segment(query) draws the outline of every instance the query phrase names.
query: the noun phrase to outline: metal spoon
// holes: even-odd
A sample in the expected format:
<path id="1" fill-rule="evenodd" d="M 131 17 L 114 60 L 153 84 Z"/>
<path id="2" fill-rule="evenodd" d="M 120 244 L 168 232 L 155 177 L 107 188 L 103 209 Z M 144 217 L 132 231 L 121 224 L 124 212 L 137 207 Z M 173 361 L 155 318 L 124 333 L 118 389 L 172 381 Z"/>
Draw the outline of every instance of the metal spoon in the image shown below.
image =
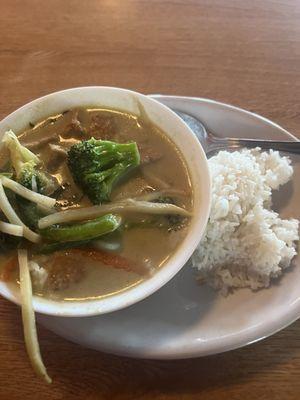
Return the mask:
<path id="1" fill-rule="evenodd" d="M 291 153 L 300 154 L 300 142 L 266 140 L 250 139 L 228 138 L 221 138 L 216 136 L 212 133 L 207 131 L 204 125 L 196 118 L 186 113 L 173 109 L 176 114 L 182 118 L 191 129 L 199 140 L 207 156 L 211 155 L 216 152 L 221 150 L 230 149 L 235 150 L 243 147 L 252 148 L 259 147 L 263 149 L 271 149 Z"/>

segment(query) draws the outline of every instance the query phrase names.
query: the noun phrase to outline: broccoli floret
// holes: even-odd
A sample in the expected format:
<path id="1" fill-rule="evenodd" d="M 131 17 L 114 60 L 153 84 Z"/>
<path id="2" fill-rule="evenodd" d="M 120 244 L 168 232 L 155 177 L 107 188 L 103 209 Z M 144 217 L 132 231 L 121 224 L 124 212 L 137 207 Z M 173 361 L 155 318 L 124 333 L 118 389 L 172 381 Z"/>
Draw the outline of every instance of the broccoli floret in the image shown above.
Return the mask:
<path id="1" fill-rule="evenodd" d="M 31 165 L 26 165 L 19 176 L 17 180 L 19 183 L 31 190 L 34 190 L 41 194 L 50 195 L 54 193 L 58 188 L 58 184 L 55 178 L 54 178 L 49 174 L 45 172 L 39 170 L 34 167 L 29 166 Z"/>
<path id="2" fill-rule="evenodd" d="M 117 181 L 122 177 L 131 169 L 139 165 L 140 161 L 140 155 L 136 143 L 121 144 L 109 141 L 98 140 L 93 138 L 76 144 L 71 147 L 68 153 L 68 164 L 75 182 L 82 188 L 89 198 L 92 203 L 97 204 L 109 201 L 111 192 Z"/>
<path id="3" fill-rule="evenodd" d="M 10 158 L 11 164 L 14 170 L 14 179 L 19 183 L 31 190 L 35 190 L 39 193 L 47 195 L 53 194 L 58 187 L 57 180 L 49 174 L 39 169 L 41 162 L 38 156 L 33 153 L 20 143 L 17 137 L 12 131 L 7 131 L 4 136 L 3 141 L 8 149 L 10 154 Z M 14 203 L 14 207 L 26 225 L 33 229 L 37 228 L 37 221 L 44 215 L 38 208 L 36 204 L 17 195 L 10 195 Z M 9 195 L 9 190 L 5 192 Z"/>
<path id="4" fill-rule="evenodd" d="M 15 177 L 16 181 L 31 190 L 36 189 L 37 192 L 48 195 L 52 194 L 57 189 L 58 185 L 55 178 L 43 171 L 39 169 L 41 162 L 38 156 L 33 153 L 20 143 L 13 131 L 9 131 L 4 134 L 3 140 L 10 153 L 10 160 L 15 173 Z"/>

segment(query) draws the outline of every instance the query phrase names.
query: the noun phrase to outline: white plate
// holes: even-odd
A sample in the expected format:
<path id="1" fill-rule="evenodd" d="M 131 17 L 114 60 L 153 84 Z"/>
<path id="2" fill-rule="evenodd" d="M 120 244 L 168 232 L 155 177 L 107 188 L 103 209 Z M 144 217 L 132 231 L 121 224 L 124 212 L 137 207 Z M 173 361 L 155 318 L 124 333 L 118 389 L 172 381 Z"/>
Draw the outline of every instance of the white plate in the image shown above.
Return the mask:
<path id="1" fill-rule="evenodd" d="M 254 293 L 247 289 L 241 290 L 225 298 L 217 294 L 207 286 L 197 286 L 191 268 L 187 265 L 176 277 L 160 290 L 145 300 L 124 310 L 97 317 L 69 318 L 42 316 L 38 317 L 40 323 L 56 333 L 70 340 L 91 348 L 112 353 L 134 357 L 161 359 L 189 358 L 218 353 L 237 348 L 264 338 L 285 327 L 300 317 L 300 273 L 299 256 L 294 261 L 294 267 L 290 268 L 271 288 Z M 279 126 L 264 118 L 237 108 L 205 99 L 159 96 L 154 97 L 169 106 L 196 116 L 210 129 L 221 136 L 297 140 Z M 280 208 L 282 216 L 299 218 L 300 180 L 300 168 L 295 161 L 295 174 L 292 184 L 288 184 L 275 196 L 275 206 Z"/>

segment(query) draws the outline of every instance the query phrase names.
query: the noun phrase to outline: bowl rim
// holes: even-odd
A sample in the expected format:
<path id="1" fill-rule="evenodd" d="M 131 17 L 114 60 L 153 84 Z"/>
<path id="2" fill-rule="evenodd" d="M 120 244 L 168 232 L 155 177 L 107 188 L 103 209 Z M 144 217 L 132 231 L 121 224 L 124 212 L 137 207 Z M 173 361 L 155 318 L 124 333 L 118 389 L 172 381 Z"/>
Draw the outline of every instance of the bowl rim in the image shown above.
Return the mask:
<path id="1" fill-rule="evenodd" d="M 181 125 L 181 135 L 186 135 L 185 146 L 187 142 L 191 142 L 190 149 L 193 145 L 193 151 L 198 152 L 199 160 L 194 161 L 181 151 L 191 177 L 194 173 L 193 169 L 198 166 L 202 168 L 200 174 L 204 180 L 202 183 L 206 188 L 204 195 L 205 199 L 202 203 L 201 212 L 192 219 L 192 224 L 183 241 L 161 270 L 157 272 L 151 277 L 133 287 L 116 294 L 102 298 L 94 299 L 70 301 L 57 301 L 43 298 L 37 296 L 33 296 L 33 302 L 34 310 L 42 314 L 69 317 L 78 317 L 99 315 L 119 310 L 134 304 L 144 299 L 152 294 L 166 284 L 184 265 L 188 260 L 198 244 L 204 232 L 209 215 L 211 203 L 211 179 L 207 159 L 200 143 L 186 123 L 169 108 L 156 100 L 143 94 L 130 90 L 121 88 L 105 86 L 84 86 L 57 91 L 35 99 L 17 109 L 4 118 L 0 123 L 0 132 L 5 131 L 2 128 L 13 122 L 20 114 L 48 100 L 53 101 L 59 96 L 66 95 L 68 96 L 81 93 L 88 94 L 95 91 L 105 91 L 123 94 L 144 100 L 143 106 L 146 102 L 154 104 L 161 114 L 169 115 L 180 128 Z M 20 306 L 20 298 L 18 290 L 13 290 L 7 283 L 0 282 L 0 294 L 4 297 Z M 168 137 L 173 140 L 170 132 L 165 132 Z M 200 208 L 194 211 L 198 213 Z M 195 186 L 194 189 L 194 199 L 195 197 Z"/>

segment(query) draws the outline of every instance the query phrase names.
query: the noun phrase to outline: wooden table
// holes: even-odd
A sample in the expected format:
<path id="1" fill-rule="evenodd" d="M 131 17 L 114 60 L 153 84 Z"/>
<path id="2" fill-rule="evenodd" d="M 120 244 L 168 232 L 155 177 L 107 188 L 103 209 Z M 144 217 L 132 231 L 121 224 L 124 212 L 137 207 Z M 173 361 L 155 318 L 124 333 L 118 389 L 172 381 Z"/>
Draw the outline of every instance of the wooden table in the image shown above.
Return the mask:
<path id="1" fill-rule="evenodd" d="M 146 93 L 157 93 L 207 97 L 246 108 L 269 117 L 300 137 L 300 3 L 296 0 L 256 0 L 252 1 L 236 0 L 139 0 L 86 0 L 58 1 L 0 0 L 0 114 L 1 118 L 32 99 L 60 89 L 88 85 L 109 85 L 129 88 Z M 133 360 L 102 354 L 73 345 L 40 327 L 39 333 L 43 355 L 54 382 L 50 388 L 33 375 L 24 349 L 19 309 L 5 300 L 0 299 L 0 399 L 52 399 L 185 399 L 300 399 L 300 321 L 265 341 L 228 353 L 199 359 L 168 362 Z"/>

